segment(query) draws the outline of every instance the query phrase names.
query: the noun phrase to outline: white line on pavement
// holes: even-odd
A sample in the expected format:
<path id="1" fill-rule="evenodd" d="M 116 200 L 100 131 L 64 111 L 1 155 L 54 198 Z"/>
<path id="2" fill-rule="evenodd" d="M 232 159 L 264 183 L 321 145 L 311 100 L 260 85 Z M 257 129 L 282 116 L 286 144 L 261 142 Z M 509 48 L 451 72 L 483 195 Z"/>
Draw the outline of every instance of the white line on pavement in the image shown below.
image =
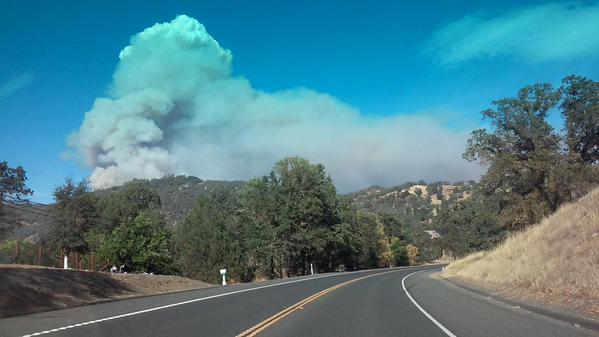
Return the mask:
<path id="1" fill-rule="evenodd" d="M 401 282 L 403 290 L 407 296 L 416 307 L 430 320 L 438 327 L 448 336 L 453 337 L 458 337 L 445 327 L 433 317 L 419 305 L 409 293 L 406 288 L 405 284 L 405 280 L 409 277 L 417 273 L 422 272 L 422 269 L 421 271 L 417 271 L 409 274 L 403 278 Z"/>
<path id="2" fill-rule="evenodd" d="M 26 337 L 37 336 L 88 325 L 94 324 L 126 317 L 133 316 L 164 309 L 202 301 L 210 299 L 232 295 L 240 293 L 273 287 L 289 284 L 323 278 L 372 271 L 372 270 L 365 270 L 342 273 L 335 273 L 313 277 L 284 282 L 261 286 L 229 292 L 195 299 L 179 302 L 157 307 L 147 309 L 99 319 L 61 327 L 43 331 L 23 335 L 22 337 Z M 400 267 L 396 269 L 405 269 Z"/>

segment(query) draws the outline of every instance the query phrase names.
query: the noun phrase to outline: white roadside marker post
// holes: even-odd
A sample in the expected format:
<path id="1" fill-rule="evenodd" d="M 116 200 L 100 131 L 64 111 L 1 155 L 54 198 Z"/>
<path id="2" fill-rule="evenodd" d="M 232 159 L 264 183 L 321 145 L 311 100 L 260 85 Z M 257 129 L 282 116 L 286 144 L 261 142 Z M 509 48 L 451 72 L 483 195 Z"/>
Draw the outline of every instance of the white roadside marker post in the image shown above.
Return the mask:
<path id="1" fill-rule="evenodd" d="M 63 269 L 68 269 L 68 258 L 67 254 L 64 255 L 63 264 Z"/>
<path id="2" fill-rule="evenodd" d="M 311 275 L 314 275 L 313 266 L 312 262 L 310 265 Z"/>
<path id="3" fill-rule="evenodd" d="M 220 269 L 220 273 L 222 277 L 222 284 L 224 287 L 227 283 L 226 282 L 226 269 Z"/>

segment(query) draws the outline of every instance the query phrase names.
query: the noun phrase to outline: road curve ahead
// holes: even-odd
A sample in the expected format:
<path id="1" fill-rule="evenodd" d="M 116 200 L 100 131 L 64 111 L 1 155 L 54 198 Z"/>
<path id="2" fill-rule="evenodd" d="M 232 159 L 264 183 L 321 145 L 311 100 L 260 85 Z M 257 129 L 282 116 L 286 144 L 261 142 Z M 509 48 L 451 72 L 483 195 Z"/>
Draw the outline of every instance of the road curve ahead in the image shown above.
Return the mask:
<path id="1" fill-rule="evenodd" d="M 599 333 L 533 314 L 468 292 L 434 276 L 440 267 L 428 266 L 330 274 L 213 288 L 173 294 L 133 299 L 4 319 L 0 319 L 0 336 L 128 336 L 348 336 L 403 336 L 418 337 L 477 336 L 531 336 L 599 336 Z"/>

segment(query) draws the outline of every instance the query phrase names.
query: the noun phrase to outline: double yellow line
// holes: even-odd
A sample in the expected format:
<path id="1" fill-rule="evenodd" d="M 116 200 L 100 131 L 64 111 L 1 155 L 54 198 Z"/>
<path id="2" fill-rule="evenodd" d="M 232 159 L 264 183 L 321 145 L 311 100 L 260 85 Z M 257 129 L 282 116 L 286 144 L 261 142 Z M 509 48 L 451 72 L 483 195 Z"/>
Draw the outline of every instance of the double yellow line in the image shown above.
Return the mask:
<path id="1" fill-rule="evenodd" d="M 251 337 L 255 336 L 277 322 L 294 312 L 303 308 L 303 306 L 335 290 L 360 280 L 375 276 L 386 274 L 398 271 L 403 269 L 395 269 L 395 270 L 372 274 L 364 276 L 341 283 L 321 291 L 304 299 L 266 319 L 250 328 L 240 333 L 235 337 Z"/>

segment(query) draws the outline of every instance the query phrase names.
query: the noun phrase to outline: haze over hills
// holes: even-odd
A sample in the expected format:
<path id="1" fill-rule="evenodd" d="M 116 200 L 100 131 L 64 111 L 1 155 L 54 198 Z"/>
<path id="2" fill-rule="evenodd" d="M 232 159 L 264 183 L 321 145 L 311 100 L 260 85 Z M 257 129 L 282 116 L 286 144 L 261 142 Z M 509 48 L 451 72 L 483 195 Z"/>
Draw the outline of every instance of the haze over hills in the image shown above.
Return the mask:
<path id="1" fill-rule="evenodd" d="M 445 182 L 436 182 L 428 184 L 422 181 L 406 183 L 392 187 L 372 186 L 356 192 L 344 195 L 360 206 L 372 211 L 392 213 L 397 215 L 408 225 L 428 224 L 437 213 L 442 203 L 452 200 L 468 198 L 477 183 L 473 181 L 453 183 Z M 223 189 L 235 194 L 245 185 L 245 181 L 225 181 L 205 180 L 192 176 L 178 176 L 170 175 L 162 178 L 147 180 L 149 186 L 157 191 L 161 198 L 162 208 L 168 222 L 174 225 L 188 214 L 195 205 L 198 197 L 208 194 L 217 189 Z M 16 228 L 9 238 L 36 241 L 38 234 L 46 230 L 51 222 L 51 206 L 37 205 L 18 205 L 19 210 L 12 209 L 21 219 L 22 226 Z M 110 188 L 93 192 L 100 195 L 118 191 L 122 186 L 116 186 Z"/>

